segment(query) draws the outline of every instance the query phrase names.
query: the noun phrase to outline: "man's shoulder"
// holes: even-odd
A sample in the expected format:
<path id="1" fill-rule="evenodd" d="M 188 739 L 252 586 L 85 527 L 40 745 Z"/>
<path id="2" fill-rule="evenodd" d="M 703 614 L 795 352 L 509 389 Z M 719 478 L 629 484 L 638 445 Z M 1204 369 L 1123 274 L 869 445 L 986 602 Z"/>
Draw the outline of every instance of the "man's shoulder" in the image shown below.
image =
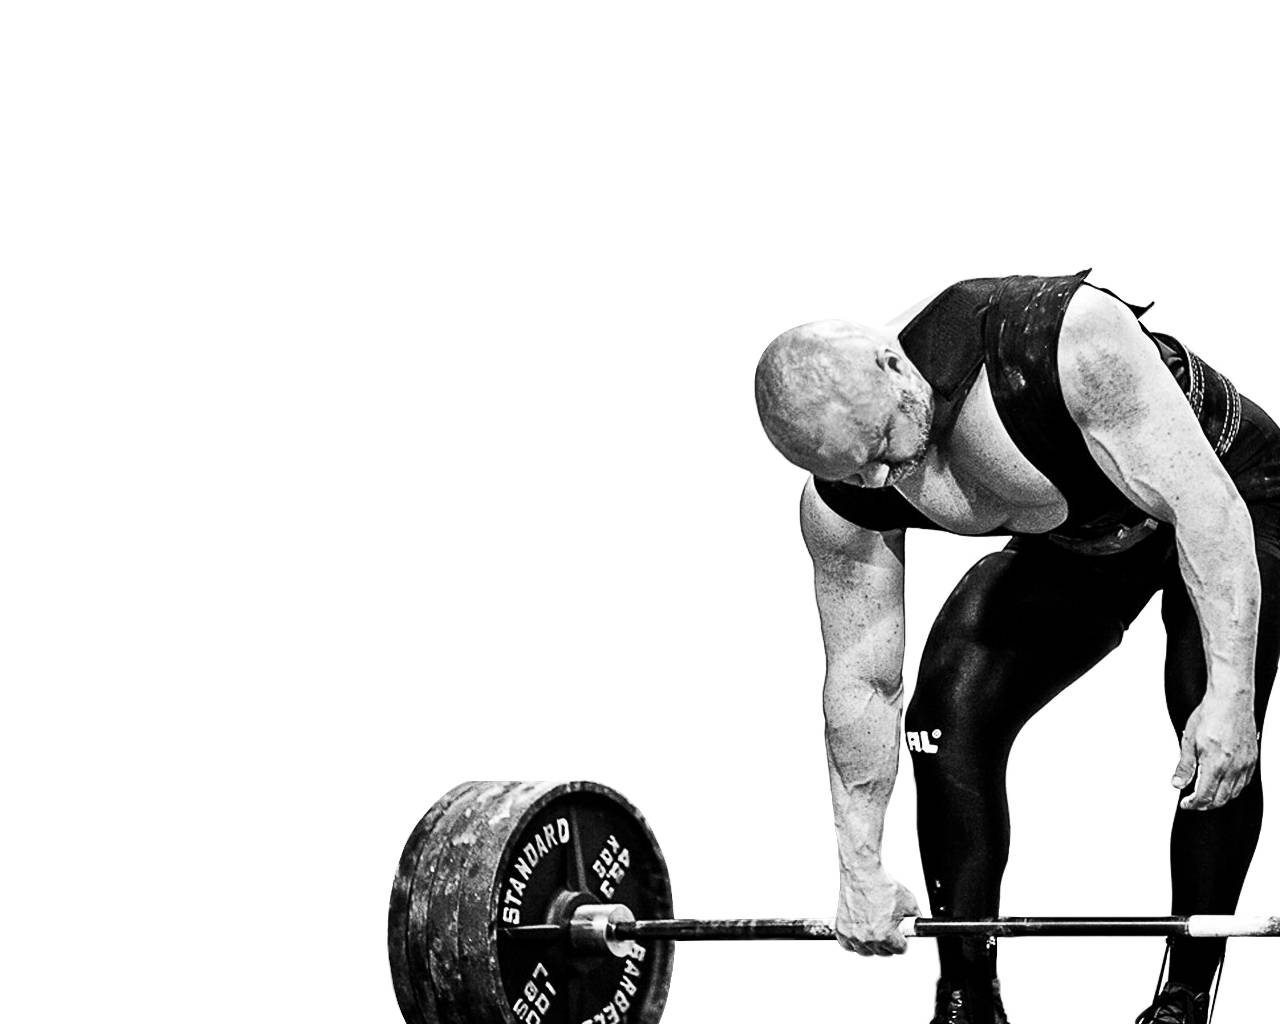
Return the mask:
<path id="1" fill-rule="evenodd" d="M 1143 330 L 1130 306 L 1112 294 L 1092 287 L 1078 289 L 1064 312 L 1059 338 L 1057 361 L 1063 399 L 1074 420 L 1082 424 L 1097 418 L 1102 409 L 1113 419 L 1125 410 L 1141 408 L 1151 386 L 1157 386 L 1172 394 L 1173 379 L 1156 346 Z"/>
<path id="2" fill-rule="evenodd" d="M 1159 362 L 1156 346 L 1151 343 L 1130 306 L 1111 293 L 1092 287 L 1082 287 L 1071 297 L 1064 310 L 1059 334 L 1058 357 L 1060 371 L 1074 371 L 1076 375 L 1092 376 L 1092 368 L 1116 363 L 1131 364 L 1135 362 L 1154 368 Z"/>
<path id="3" fill-rule="evenodd" d="M 1062 339 L 1077 345 L 1103 341 L 1118 334 L 1130 335 L 1137 322 L 1134 308 L 1110 292 L 1091 286 L 1079 287 L 1068 301 L 1063 313 L 1061 332 Z"/>

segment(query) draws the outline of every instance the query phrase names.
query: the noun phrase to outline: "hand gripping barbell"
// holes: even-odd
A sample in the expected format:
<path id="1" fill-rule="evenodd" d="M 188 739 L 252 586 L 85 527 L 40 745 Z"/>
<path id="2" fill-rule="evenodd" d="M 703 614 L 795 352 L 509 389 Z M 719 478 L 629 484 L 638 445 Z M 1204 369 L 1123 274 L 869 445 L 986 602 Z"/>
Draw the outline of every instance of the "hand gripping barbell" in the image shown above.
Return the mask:
<path id="1" fill-rule="evenodd" d="M 806 919 L 674 920 L 669 877 L 661 851 L 639 812 L 616 792 L 596 783 L 470 782 L 454 788 L 425 813 L 404 847 L 391 895 L 388 946 L 396 997 L 408 1024 L 657 1024 L 664 1006 L 672 969 L 672 940 L 834 939 L 831 921 Z M 970 920 L 907 918 L 900 929 L 907 937 L 976 936 L 1280 936 L 1280 917 L 1202 915 L 1186 917 L 1028 917 Z"/>

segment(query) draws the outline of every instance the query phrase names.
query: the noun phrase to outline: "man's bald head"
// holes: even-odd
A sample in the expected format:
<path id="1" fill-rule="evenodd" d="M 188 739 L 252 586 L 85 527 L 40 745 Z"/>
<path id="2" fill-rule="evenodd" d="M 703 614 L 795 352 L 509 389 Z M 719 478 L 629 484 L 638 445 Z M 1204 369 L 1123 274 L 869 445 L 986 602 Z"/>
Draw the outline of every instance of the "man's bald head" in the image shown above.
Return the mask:
<path id="1" fill-rule="evenodd" d="M 767 436 L 788 460 L 827 479 L 842 479 L 877 461 L 890 467 L 887 478 L 899 467 L 898 478 L 915 467 L 924 455 L 932 413 L 932 397 L 927 385 L 902 352 L 895 336 L 885 329 L 837 320 L 826 320 L 802 325 L 783 333 L 768 346 L 758 364 L 755 381 L 757 407 Z"/>

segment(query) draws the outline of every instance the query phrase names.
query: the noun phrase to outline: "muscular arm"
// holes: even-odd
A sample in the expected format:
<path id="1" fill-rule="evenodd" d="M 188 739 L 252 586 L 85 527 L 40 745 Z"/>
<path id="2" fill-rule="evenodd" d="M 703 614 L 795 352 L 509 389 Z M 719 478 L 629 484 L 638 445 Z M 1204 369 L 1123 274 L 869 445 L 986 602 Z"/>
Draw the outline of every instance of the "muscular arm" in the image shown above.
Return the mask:
<path id="1" fill-rule="evenodd" d="M 841 519 L 822 502 L 809 481 L 801 502 L 802 533 L 814 564 L 815 590 L 827 660 L 823 700 L 827 754 L 841 871 L 841 902 L 837 922 L 842 944 L 860 953 L 899 953 L 906 945 L 896 926 L 904 915 L 918 913 L 913 898 L 882 870 L 880 856 L 885 812 L 896 779 L 902 702 L 904 536 L 901 530 L 883 534 L 863 529 Z"/>
<path id="2" fill-rule="evenodd" d="M 1174 526 L 1180 569 L 1201 627 L 1208 678 L 1207 694 L 1183 734 L 1183 756 L 1173 782 L 1181 788 L 1189 782 L 1196 760 L 1200 769 L 1195 791 L 1181 806 L 1195 808 L 1220 806 L 1240 791 L 1252 776 L 1257 755 L 1253 718 L 1254 664 L 1260 590 L 1251 519 L 1242 498 L 1207 441 L 1187 401 L 1130 312 L 1110 295 L 1085 287 L 1072 299 L 1061 333 L 1059 364 L 1064 400 L 1097 463 L 1117 487 L 1145 512 Z"/>

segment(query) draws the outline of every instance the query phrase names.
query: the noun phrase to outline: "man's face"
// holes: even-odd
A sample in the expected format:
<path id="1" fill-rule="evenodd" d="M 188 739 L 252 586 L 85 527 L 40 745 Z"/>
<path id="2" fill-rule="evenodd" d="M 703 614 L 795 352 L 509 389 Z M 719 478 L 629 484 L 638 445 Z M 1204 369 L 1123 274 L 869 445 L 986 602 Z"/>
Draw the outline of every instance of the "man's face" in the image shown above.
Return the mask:
<path id="1" fill-rule="evenodd" d="M 874 401 L 866 403 L 859 416 L 840 424 L 833 423 L 809 468 L 819 478 L 844 482 L 863 487 L 891 487 L 908 478 L 921 467 L 927 454 L 933 408 L 915 381 L 902 374 L 887 374 Z"/>

